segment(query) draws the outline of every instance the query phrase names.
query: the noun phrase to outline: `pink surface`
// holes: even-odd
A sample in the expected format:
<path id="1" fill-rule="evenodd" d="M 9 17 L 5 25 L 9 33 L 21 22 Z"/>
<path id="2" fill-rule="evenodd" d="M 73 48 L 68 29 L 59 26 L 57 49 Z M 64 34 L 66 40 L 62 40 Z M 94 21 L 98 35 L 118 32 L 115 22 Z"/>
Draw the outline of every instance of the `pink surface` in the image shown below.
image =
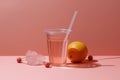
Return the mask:
<path id="1" fill-rule="evenodd" d="M 78 13 L 77 17 L 72 33 L 71 32 L 70 42 L 73 41 L 77 40 L 82 41 L 88 46 L 90 55 L 91 54 L 98 55 L 120 55 L 120 26 L 119 21 L 120 23 L 120 4 L 119 6 L 120 1 L 118 0 L 91 0 L 70 0 L 66 1 L 56 0 L 27 0 L 0 0 L 0 55 L 24 55 L 27 50 L 30 49 L 38 51 L 40 53 L 47 55 L 46 34 L 45 36 L 44 30 L 48 28 L 57 27 L 62 27 L 60 26 L 67 28 L 70 22 L 70 20 L 73 14 L 74 10 L 78 10 L 79 13 Z"/>
<path id="2" fill-rule="evenodd" d="M 78 65 L 81 67 L 77 68 L 63 67 L 59 67 L 45 68 L 43 65 L 39 66 L 32 66 L 25 64 L 16 63 L 16 58 L 19 56 L 1 56 L 0 59 L 1 59 L 0 62 L 1 63 L 0 66 L 0 80 L 60 80 L 58 79 L 65 80 L 120 80 L 120 56 L 96 56 L 93 58 L 99 61 L 95 63 L 100 65 L 102 66 L 92 67 L 91 68 L 89 64 L 89 66 L 85 64 L 87 68 L 86 69 L 83 65 L 82 67 L 83 64 Z"/>

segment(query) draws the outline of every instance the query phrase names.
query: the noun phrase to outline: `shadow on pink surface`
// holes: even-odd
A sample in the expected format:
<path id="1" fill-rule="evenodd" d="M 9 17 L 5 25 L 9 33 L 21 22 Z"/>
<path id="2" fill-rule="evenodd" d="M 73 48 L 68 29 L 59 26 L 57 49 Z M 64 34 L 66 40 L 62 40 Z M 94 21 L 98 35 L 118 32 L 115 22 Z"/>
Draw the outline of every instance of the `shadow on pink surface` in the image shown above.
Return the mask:
<path id="1" fill-rule="evenodd" d="M 75 64 L 71 63 L 68 63 L 67 62 L 66 67 L 75 68 L 93 68 L 100 67 L 102 65 L 98 63 L 95 63 L 99 61 L 97 60 L 90 61 L 86 60 L 82 63 L 73 63 Z"/>
<path id="2" fill-rule="evenodd" d="M 88 61 L 88 60 L 86 60 L 83 63 L 76 63 L 76 64 L 73 64 L 73 63 L 68 63 L 66 64 L 66 67 L 69 67 L 69 68 L 97 68 L 97 67 L 112 67 L 116 65 L 109 64 L 109 65 L 108 64 L 106 65 L 105 64 L 98 63 L 98 60 Z M 118 57 L 114 57 L 114 58 L 104 58 L 99 60 L 103 60 L 103 59 L 117 59 Z M 120 58 L 120 57 L 119 58 Z"/>
<path id="3" fill-rule="evenodd" d="M 100 59 L 98 60 L 102 60 L 113 59 L 120 59 L 120 57 L 107 57 L 105 58 Z"/>

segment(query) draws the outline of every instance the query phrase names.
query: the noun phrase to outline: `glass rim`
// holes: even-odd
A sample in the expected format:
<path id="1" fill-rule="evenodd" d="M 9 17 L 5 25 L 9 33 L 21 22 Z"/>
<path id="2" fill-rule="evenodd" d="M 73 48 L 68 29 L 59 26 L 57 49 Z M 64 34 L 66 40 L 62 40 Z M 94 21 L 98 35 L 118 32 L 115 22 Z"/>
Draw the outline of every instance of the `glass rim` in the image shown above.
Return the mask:
<path id="1" fill-rule="evenodd" d="M 69 32 L 73 31 L 65 28 L 55 28 L 51 29 L 47 29 L 44 31 L 48 34 L 54 34 L 67 33 L 71 33 Z"/>

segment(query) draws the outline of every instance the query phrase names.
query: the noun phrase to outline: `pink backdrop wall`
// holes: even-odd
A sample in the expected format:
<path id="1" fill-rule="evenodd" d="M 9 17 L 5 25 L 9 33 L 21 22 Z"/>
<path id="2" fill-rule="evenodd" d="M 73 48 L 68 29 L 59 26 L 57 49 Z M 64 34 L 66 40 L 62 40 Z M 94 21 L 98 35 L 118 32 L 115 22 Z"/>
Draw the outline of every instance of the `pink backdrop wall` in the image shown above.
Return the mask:
<path id="1" fill-rule="evenodd" d="M 73 14 L 74 10 L 78 10 L 79 12 L 77 16 L 76 22 L 75 22 L 73 30 L 70 37 L 70 41 L 76 41 L 74 40 L 83 41 L 88 46 L 89 52 L 90 54 L 99 55 L 120 55 L 120 4 L 119 6 L 120 0 L 62 0 L 64 1 L 58 0 L 0 0 L 0 55 L 25 55 L 25 52 L 29 49 L 34 50 L 40 53 L 47 55 L 46 38 L 44 31 L 45 29 L 55 27 L 59 27 L 63 26 L 67 28 L 70 22 L 70 20 Z"/>

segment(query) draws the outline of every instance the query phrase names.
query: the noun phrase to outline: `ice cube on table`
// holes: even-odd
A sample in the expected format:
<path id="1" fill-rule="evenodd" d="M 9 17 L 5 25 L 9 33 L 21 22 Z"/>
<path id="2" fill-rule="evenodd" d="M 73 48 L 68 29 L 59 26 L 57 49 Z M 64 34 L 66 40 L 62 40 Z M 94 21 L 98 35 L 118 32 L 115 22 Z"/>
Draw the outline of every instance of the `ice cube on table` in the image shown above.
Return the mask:
<path id="1" fill-rule="evenodd" d="M 39 54 L 35 51 L 28 50 L 26 54 L 26 60 L 28 65 L 39 65 L 44 64 L 45 60 L 44 56 L 41 54 Z"/>

